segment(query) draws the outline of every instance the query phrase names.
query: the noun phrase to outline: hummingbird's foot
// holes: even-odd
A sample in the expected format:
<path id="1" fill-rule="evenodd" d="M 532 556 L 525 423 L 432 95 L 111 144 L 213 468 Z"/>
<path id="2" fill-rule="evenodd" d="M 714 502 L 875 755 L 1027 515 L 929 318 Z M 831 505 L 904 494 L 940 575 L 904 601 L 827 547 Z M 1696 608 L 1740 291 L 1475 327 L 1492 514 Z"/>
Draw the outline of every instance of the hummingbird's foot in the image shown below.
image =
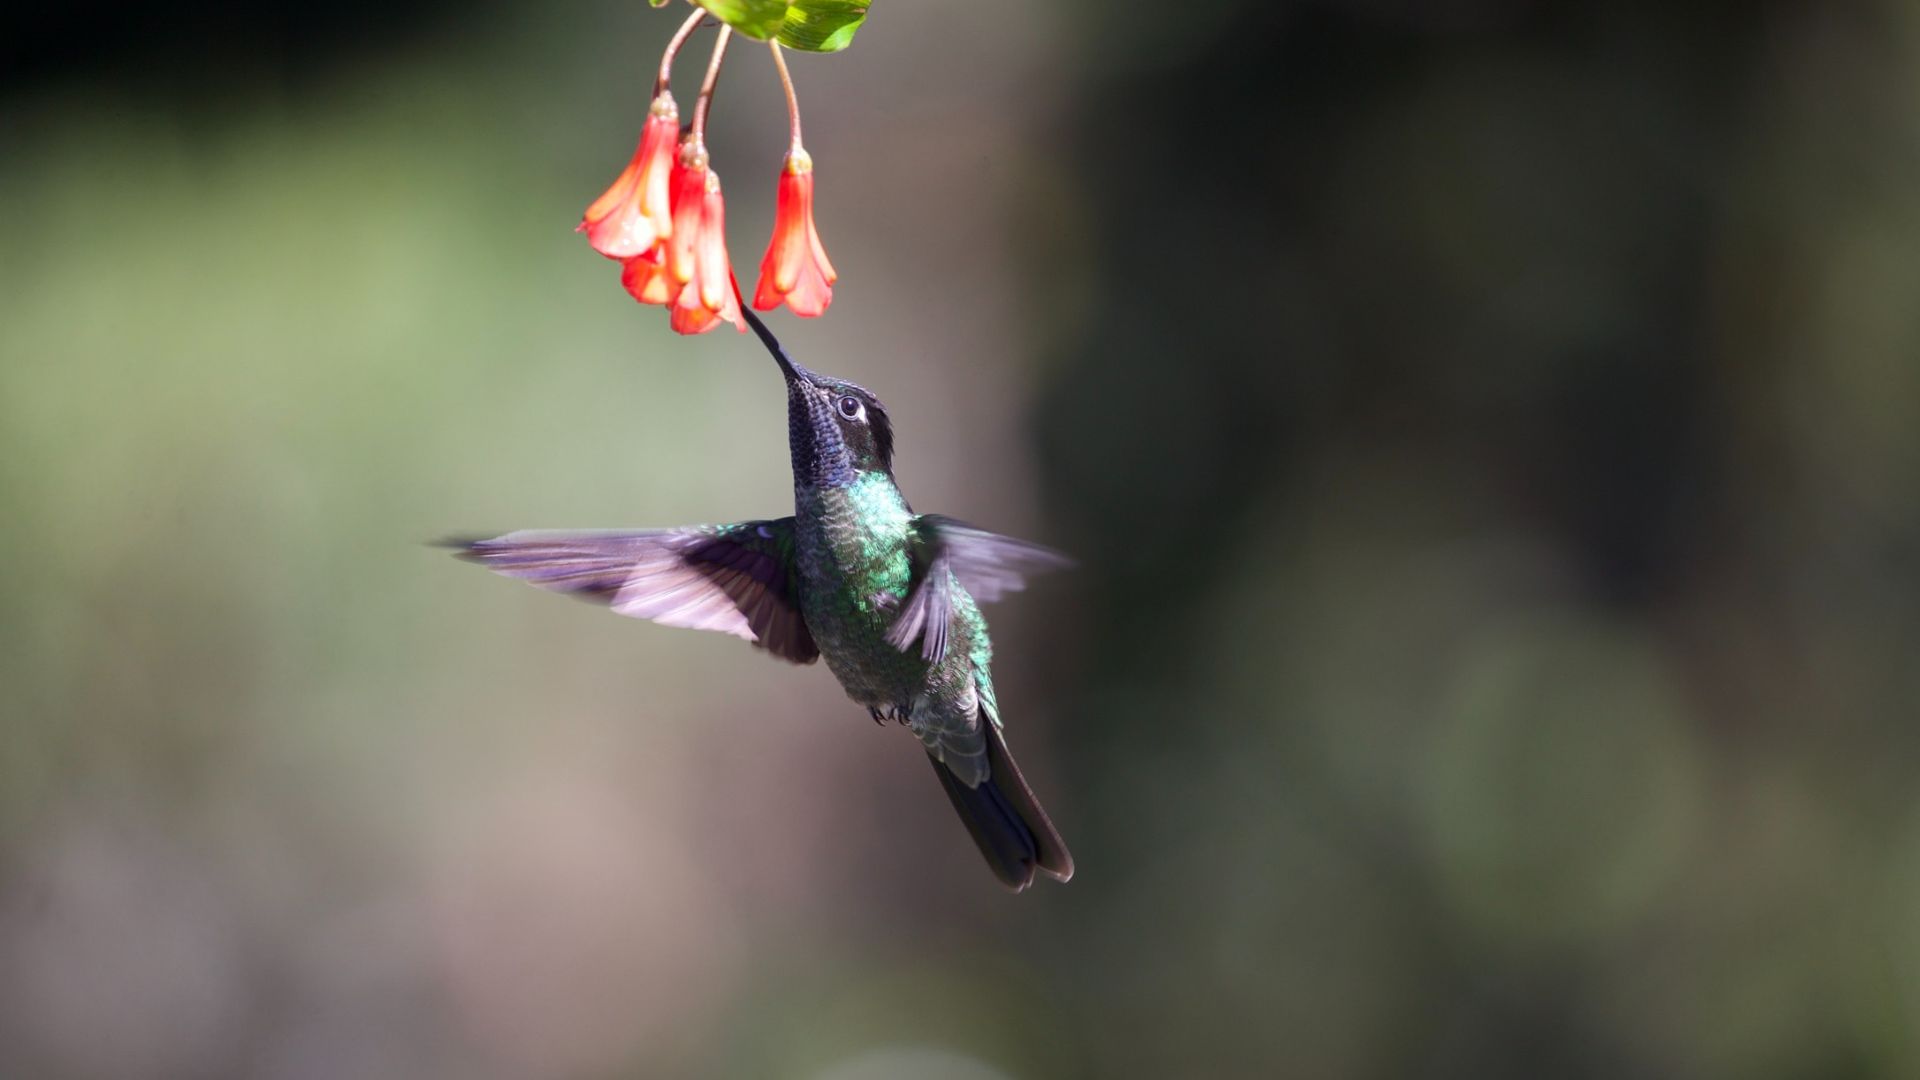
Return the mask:
<path id="1" fill-rule="evenodd" d="M 910 719 L 908 707 L 897 705 L 891 710 L 891 718 L 903 726 L 908 724 Z"/>
<path id="2" fill-rule="evenodd" d="M 887 718 L 885 714 L 877 708 L 869 706 L 869 713 L 876 725 L 884 725 Z"/>

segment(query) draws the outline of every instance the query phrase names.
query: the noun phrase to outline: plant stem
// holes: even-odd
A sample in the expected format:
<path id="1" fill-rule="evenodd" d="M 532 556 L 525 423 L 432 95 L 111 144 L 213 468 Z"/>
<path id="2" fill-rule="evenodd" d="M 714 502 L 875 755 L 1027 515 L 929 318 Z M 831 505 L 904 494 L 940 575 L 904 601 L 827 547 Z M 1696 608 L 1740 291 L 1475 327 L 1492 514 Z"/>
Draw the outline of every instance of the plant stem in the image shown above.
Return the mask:
<path id="1" fill-rule="evenodd" d="M 784 58 L 782 49 L 777 40 L 770 40 L 768 44 L 785 93 L 790 123 L 790 155 L 804 153 L 802 138 L 801 116 L 794 85 Z"/>
<path id="2" fill-rule="evenodd" d="M 671 68 L 678 52 L 691 34 L 700 24 L 705 15 L 705 11 L 697 10 L 685 21 L 670 40 L 663 54 L 653 92 L 654 99 L 670 89 Z"/>
<path id="3" fill-rule="evenodd" d="M 691 138 L 694 145 L 704 148 L 704 126 L 724 57 L 732 32 L 732 26 L 722 25 L 717 36 L 706 74 L 696 103 L 691 126 Z"/>

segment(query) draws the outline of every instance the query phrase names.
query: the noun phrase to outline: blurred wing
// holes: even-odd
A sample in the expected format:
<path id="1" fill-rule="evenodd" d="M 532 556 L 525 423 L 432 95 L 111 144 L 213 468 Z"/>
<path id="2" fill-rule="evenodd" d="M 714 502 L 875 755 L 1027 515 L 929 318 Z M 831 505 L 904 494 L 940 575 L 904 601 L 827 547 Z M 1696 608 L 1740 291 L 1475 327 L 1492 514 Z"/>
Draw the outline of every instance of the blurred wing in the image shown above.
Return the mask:
<path id="1" fill-rule="evenodd" d="M 740 637 L 794 663 L 811 663 L 819 654 L 799 611 L 792 568 L 793 518 L 721 526 L 649 531 L 521 531 L 488 540 L 455 543 L 461 557 L 547 589 L 603 602 L 620 614 L 677 627 L 718 631 Z"/>
<path id="2" fill-rule="evenodd" d="M 995 602 L 1006 593 L 1023 590 L 1028 575 L 1071 567 L 1074 561 L 1062 553 L 1034 543 L 981 530 L 954 519 L 938 515 L 920 515 L 915 522 L 916 535 L 921 543 L 944 553 L 952 574 L 977 602 Z"/>
<path id="3" fill-rule="evenodd" d="M 944 657 L 952 609 L 951 560 L 949 553 L 936 549 L 916 550 L 913 584 L 906 601 L 887 632 L 886 640 L 902 652 L 908 651 L 916 640 L 920 641 L 923 659 L 936 663 Z"/>
<path id="4" fill-rule="evenodd" d="M 977 601 L 986 603 L 1024 588 L 1028 574 L 1072 566 L 1070 558 L 1044 546 L 982 530 L 940 515 L 920 515 L 914 520 L 915 584 L 888 634 L 888 642 L 905 652 L 919 639 L 923 657 L 934 662 L 944 656 L 953 601 L 951 588 L 956 581 Z"/>

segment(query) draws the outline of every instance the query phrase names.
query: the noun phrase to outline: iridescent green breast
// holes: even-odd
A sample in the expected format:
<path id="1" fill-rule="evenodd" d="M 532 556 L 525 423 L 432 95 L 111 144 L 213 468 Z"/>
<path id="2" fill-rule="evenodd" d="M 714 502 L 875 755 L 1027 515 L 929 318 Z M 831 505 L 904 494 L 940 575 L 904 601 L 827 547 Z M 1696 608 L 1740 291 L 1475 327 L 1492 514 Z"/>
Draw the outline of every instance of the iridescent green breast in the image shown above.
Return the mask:
<path id="1" fill-rule="evenodd" d="M 804 618 L 827 663 L 854 701 L 883 708 L 906 703 L 925 681 L 927 665 L 914 651 L 902 652 L 885 641 L 885 634 L 911 583 L 911 511 L 888 475 L 867 473 L 846 486 L 796 488 L 796 562 L 801 581 L 801 607 Z"/>

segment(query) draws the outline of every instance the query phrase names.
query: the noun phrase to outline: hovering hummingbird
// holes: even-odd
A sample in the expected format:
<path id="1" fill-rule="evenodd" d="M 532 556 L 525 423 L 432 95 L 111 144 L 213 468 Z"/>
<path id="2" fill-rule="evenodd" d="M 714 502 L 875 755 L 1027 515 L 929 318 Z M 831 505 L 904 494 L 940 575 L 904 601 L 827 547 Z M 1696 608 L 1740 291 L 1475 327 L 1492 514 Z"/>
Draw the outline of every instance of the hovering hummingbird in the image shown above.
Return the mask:
<path id="1" fill-rule="evenodd" d="M 1040 873 L 1064 882 L 1074 873 L 1071 855 L 1009 754 L 989 668 L 992 644 L 978 605 L 1022 588 L 1027 573 L 1069 565 L 1066 557 L 1038 545 L 980 530 L 945 516 L 913 513 L 892 476 L 893 432 L 887 411 L 870 390 L 810 371 L 793 360 L 758 317 L 742 304 L 742 312 L 777 363 L 786 383 L 796 512 L 788 517 L 712 526 L 632 531 L 520 531 L 489 540 L 458 542 L 459 555 L 507 576 L 606 603 L 617 613 L 666 625 L 728 632 L 795 664 L 823 658 L 846 692 L 878 722 L 899 720 L 919 738 L 949 799 L 998 879 L 1018 893 Z"/>

